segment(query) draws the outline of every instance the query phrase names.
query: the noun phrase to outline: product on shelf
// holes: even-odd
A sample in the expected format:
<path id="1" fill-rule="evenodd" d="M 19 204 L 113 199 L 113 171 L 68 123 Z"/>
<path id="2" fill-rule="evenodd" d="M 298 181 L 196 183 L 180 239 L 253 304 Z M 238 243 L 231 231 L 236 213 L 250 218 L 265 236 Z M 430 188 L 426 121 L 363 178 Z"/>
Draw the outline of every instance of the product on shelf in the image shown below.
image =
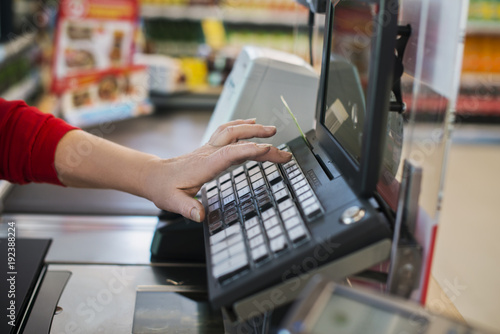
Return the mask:
<path id="1" fill-rule="evenodd" d="M 223 8 L 261 9 L 268 10 L 294 10 L 298 8 L 305 10 L 304 7 L 299 6 L 295 0 L 140 0 L 141 5 L 153 5 L 176 6 L 219 6 Z"/>
<path id="2" fill-rule="evenodd" d="M 469 9 L 469 19 L 474 20 L 496 21 L 500 20 L 500 0 L 470 0 Z"/>
<path id="3" fill-rule="evenodd" d="M 61 109 L 63 117 L 72 124 L 79 126 L 88 126 L 105 122 L 123 119 L 144 114 L 148 114 L 152 112 L 152 108 L 148 98 L 149 87 L 147 70 L 146 66 L 138 66 L 124 67 L 97 72 L 90 74 L 82 74 L 74 76 L 61 96 Z"/>
<path id="4" fill-rule="evenodd" d="M 61 106 L 62 116 L 70 123 L 77 126 L 88 126 L 104 122 L 114 121 L 152 112 L 152 106 L 148 99 L 149 89 L 148 75 L 146 66 L 133 66 L 133 58 L 138 19 L 138 2 L 134 0 L 61 0 L 59 7 L 53 65 L 53 91 L 61 97 Z"/>
<path id="5" fill-rule="evenodd" d="M 491 72 L 500 73 L 500 30 L 498 35 L 477 35 L 467 36 L 465 40 L 463 67 L 463 72 Z"/>
<path id="6" fill-rule="evenodd" d="M 136 32 L 138 15 L 138 2 L 133 0 L 109 0 L 105 1 L 91 0 L 61 0 L 59 8 L 59 13 L 55 35 L 55 45 L 53 67 L 53 90 L 57 93 L 61 93 L 67 84 L 67 80 L 76 75 L 106 70 L 110 68 L 127 66 L 131 65 L 134 48 L 134 37 Z"/>
<path id="7" fill-rule="evenodd" d="M 235 57 L 244 46 L 251 45 L 267 47 L 299 55 L 305 59 L 309 59 L 309 42 L 307 34 L 307 9 L 293 0 L 192 0 L 188 1 L 158 0 L 141 0 L 144 32 L 147 52 L 180 58 L 188 87 L 197 87 L 204 81 L 204 85 L 217 86 L 222 85 L 231 69 Z M 321 43 L 321 38 L 314 42 Z"/>
<path id="8" fill-rule="evenodd" d="M 163 94 L 168 94 L 185 90 L 185 84 L 186 78 L 182 71 L 181 61 L 164 55 L 150 54 L 136 54 L 134 57 L 134 63 L 147 66 L 149 87 L 150 91 Z"/>

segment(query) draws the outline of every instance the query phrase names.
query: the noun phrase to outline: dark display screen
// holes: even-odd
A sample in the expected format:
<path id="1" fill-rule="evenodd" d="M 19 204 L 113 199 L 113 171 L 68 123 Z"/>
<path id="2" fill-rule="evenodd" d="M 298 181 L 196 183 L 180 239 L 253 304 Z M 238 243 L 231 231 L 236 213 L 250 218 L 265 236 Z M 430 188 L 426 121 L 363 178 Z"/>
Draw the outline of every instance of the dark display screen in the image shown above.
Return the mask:
<path id="1" fill-rule="evenodd" d="M 354 159 L 359 163 L 361 155 L 362 133 L 366 110 L 366 102 L 371 46 L 374 27 L 375 5 L 371 4 L 347 1 L 342 1 L 334 8 L 333 28 L 329 66 L 325 88 L 326 102 L 324 113 L 323 124 L 348 153 Z"/>

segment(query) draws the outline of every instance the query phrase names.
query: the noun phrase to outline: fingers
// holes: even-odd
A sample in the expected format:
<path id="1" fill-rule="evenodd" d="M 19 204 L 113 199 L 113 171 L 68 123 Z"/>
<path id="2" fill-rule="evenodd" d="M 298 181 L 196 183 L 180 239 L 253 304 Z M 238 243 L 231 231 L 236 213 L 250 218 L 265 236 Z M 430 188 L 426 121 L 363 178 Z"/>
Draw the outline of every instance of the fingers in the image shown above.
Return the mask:
<path id="1" fill-rule="evenodd" d="M 190 196 L 186 193 L 182 191 L 178 191 L 172 197 L 169 202 L 169 206 L 175 208 L 178 213 L 185 217 L 194 221 L 199 222 L 203 221 L 205 217 L 205 214 L 203 206 L 199 201 Z"/>
<path id="2" fill-rule="evenodd" d="M 287 163 L 291 158 L 291 154 L 287 152 L 281 151 L 269 144 L 258 144 L 250 142 L 244 142 L 237 145 L 228 145 L 221 148 L 211 155 L 209 166 L 214 169 L 215 174 L 218 174 L 232 165 L 238 164 L 244 161 L 249 160 L 263 161 L 267 160 L 278 163 Z"/>
<path id="3" fill-rule="evenodd" d="M 220 125 L 212 135 L 210 139 L 210 143 L 212 140 L 212 138 L 221 132 L 226 128 L 230 126 L 238 125 L 243 124 L 255 124 L 256 119 L 254 117 L 253 119 L 239 120 L 234 120 L 221 125 Z"/>
<path id="4" fill-rule="evenodd" d="M 276 163 L 286 163 L 290 161 L 292 156 L 292 154 L 288 152 L 282 151 L 278 149 L 275 147 L 271 147 L 269 151 L 266 153 L 252 160 L 263 162 L 264 161 L 268 161 Z"/>
<path id="5" fill-rule="evenodd" d="M 239 124 L 225 127 L 222 131 L 214 135 L 211 139 L 210 144 L 214 146 L 222 146 L 237 142 L 237 141 L 242 139 L 259 138 L 265 138 L 273 136 L 276 132 L 276 126 L 266 126 L 258 124 Z"/>

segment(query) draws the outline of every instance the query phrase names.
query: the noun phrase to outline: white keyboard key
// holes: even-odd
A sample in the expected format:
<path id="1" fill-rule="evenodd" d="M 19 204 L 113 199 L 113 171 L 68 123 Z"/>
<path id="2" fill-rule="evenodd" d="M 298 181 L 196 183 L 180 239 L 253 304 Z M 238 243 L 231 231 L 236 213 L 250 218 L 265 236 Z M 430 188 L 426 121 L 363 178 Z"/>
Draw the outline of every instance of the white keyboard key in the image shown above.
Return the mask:
<path id="1" fill-rule="evenodd" d="M 264 185 L 265 185 L 265 183 L 264 179 L 261 179 L 257 181 L 252 183 L 252 186 L 254 190 Z"/>
<path id="2" fill-rule="evenodd" d="M 267 161 L 265 162 L 263 162 L 262 165 L 264 169 L 268 169 L 267 168 L 274 165 L 274 163 Z"/>
<path id="3" fill-rule="evenodd" d="M 306 237 L 306 232 L 305 228 L 301 225 L 298 225 L 289 231 L 289 235 L 290 239 L 294 242 L 298 241 Z"/>
<path id="4" fill-rule="evenodd" d="M 241 233 L 241 228 L 240 224 L 235 224 L 225 229 L 226 235 L 227 236 L 229 236 L 235 234 Z"/>
<path id="5" fill-rule="evenodd" d="M 290 219 L 284 220 L 284 224 L 286 229 L 289 230 L 295 226 L 301 223 L 301 219 L 297 216 L 291 218 Z"/>
<path id="6" fill-rule="evenodd" d="M 216 180 L 214 180 L 206 184 L 206 186 L 205 186 L 207 191 L 209 191 L 216 187 L 217 185 L 217 184 Z"/>
<path id="7" fill-rule="evenodd" d="M 252 238 L 257 236 L 257 235 L 261 234 L 261 230 L 260 225 L 257 225 L 252 228 L 248 230 L 247 231 L 247 235 L 248 239 L 252 239 Z"/>
<path id="8" fill-rule="evenodd" d="M 257 161 L 250 161 L 245 164 L 245 165 L 247 169 L 250 169 L 259 164 L 258 163 Z"/>
<path id="9" fill-rule="evenodd" d="M 263 178 L 262 173 L 260 172 L 257 173 L 251 176 L 250 181 L 253 183 L 259 180 L 262 180 Z"/>
<path id="10" fill-rule="evenodd" d="M 290 184 L 291 182 L 292 186 L 297 183 L 301 181 L 305 180 L 305 176 L 303 175 L 299 175 L 297 176 L 292 179 L 291 178 Z"/>
<path id="11" fill-rule="evenodd" d="M 232 187 L 232 183 L 231 182 L 227 182 L 225 183 L 220 186 L 220 190 L 223 191 L 227 190 L 228 188 Z"/>
<path id="12" fill-rule="evenodd" d="M 288 177 L 290 180 L 300 175 L 301 175 L 301 171 L 298 169 L 295 170 L 288 174 Z"/>
<path id="13" fill-rule="evenodd" d="M 246 253 L 240 253 L 236 256 L 232 257 L 229 259 L 230 265 L 230 273 L 235 274 L 249 267 L 249 262 Z"/>
<path id="14" fill-rule="evenodd" d="M 241 253 L 239 253 L 239 254 L 230 258 L 230 262 L 232 267 L 235 268 L 239 268 L 239 267 L 244 265 L 248 265 L 248 260 L 247 256 L 245 252 Z"/>
<path id="15" fill-rule="evenodd" d="M 302 181 L 296 183 L 292 185 L 292 186 L 294 190 L 297 190 L 302 187 L 306 185 L 307 185 L 307 181 L 306 180 L 302 180 Z"/>
<path id="16" fill-rule="evenodd" d="M 248 230 L 255 226 L 259 224 L 259 221 L 257 216 L 254 217 L 246 221 L 245 222 L 245 228 Z"/>
<path id="17" fill-rule="evenodd" d="M 267 231 L 267 236 L 268 234 L 269 239 L 274 239 L 274 238 L 279 236 L 283 234 L 283 232 L 281 226 L 278 225 Z"/>
<path id="18" fill-rule="evenodd" d="M 277 225 L 278 225 L 279 222 L 276 216 L 274 216 L 269 219 L 265 221 L 264 222 L 264 226 L 266 230 L 270 230 L 273 227 Z"/>
<path id="19" fill-rule="evenodd" d="M 291 160 L 287 163 L 284 165 L 282 166 L 286 169 L 287 169 L 293 166 L 294 165 L 296 165 L 296 161 L 292 158 L 292 160 Z"/>
<path id="20" fill-rule="evenodd" d="M 213 276 L 220 281 L 230 277 L 248 268 L 249 264 L 248 259 L 246 253 L 241 253 L 236 256 L 222 262 L 214 266 L 212 270 Z"/>
<path id="21" fill-rule="evenodd" d="M 239 243 L 234 245 L 230 247 L 229 246 L 228 252 L 231 256 L 235 256 L 245 251 L 245 246 L 243 243 Z"/>
<path id="22" fill-rule="evenodd" d="M 230 173 L 227 173 L 225 174 L 218 179 L 219 180 L 219 184 L 222 184 L 230 180 L 231 178 L 231 177 Z"/>
<path id="23" fill-rule="evenodd" d="M 272 182 L 277 179 L 281 178 L 281 176 L 278 171 L 274 171 L 274 172 L 268 175 L 267 176 L 268 181 L 271 182 Z"/>
<path id="24" fill-rule="evenodd" d="M 278 182 L 278 183 L 272 186 L 271 188 L 273 193 L 275 193 L 279 191 L 284 188 L 285 188 L 285 186 L 283 182 Z"/>
<path id="25" fill-rule="evenodd" d="M 308 191 L 311 190 L 310 186 L 308 185 L 306 185 L 298 189 L 295 189 L 295 194 L 296 192 L 297 196 L 299 196 Z"/>
<path id="26" fill-rule="evenodd" d="M 289 196 L 289 192 L 284 188 L 274 194 L 275 199 L 279 202 L 280 200 L 285 198 Z"/>
<path id="27" fill-rule="evenodd" d="M 313 192 L 311 191 L 307 191 L 305 192 L 298 197 L 299 201 L 302 202 L 309 198 L 313 196 Z"/>
<path id="28" fill-rule="evenodd" d="M 320 209 L 320 207 L 318 203 L 317 202 L 305 208 L 304 209 L 304 214 L 308 217 L 310 217 L 317 213 Z"/>
<path id="29" fill-rule="evenodd" d="M 275 253 L 276 253 L 286 248 L 287 246 L 285 238 L 282 234 L 281 236 L 278 237 L 272 240 L 271 239 L 270 246 L 271 250 Z"/>
<path id="30" fill-rule="evenodd" d="M 214 254 L 215 254 L 227 248 L 228 246 L 227 242 L 225 241 L 221 241 L 221 242 L 214 244 L 211 245 L 211 253 Z"/>
<path id="31" fill-rule="evenodd" d="M 221 231 L 211 236 L 210 237 L 210 244 L 212 245 L 220 242 L 226 238 L 226 231 L 224 230 Z"/>
<path id="32" fill-rule="evenodd" d="M 235 197 L 234 194 L 232 194 L 228 196 L 223 199 L 223 204 L 224 206 L 234 201 L 235 201 Z"/>
<path id="33" fill-rule="evenodd" d="M 276 171 L 277 171 L 277 169 L 276 165 L 273 165 L 267 168 L 265 168 L 265 174 L 268 175 Z"/>
<path id="34" fill-rule="evenodd" d="M 254 167 L 248 171 L 249 176 L 252 176 L 257 173 L 260 172 L 260 168 L 257 166 L 255 167 Z"/>
<path id="35" fill-rule="evenodd" d="M 259 234 L 259 235 L 249 241 L 250 246 L 252 249 L 258 246 L 259 245 L 264 243 L 264 238 L 262 234 Z"/>
<path id="36" fill-rule="evenodd" d="M 287 199 L 278 205 L 279 211 L 282 212 L 293 205 L 293 203 L 291 199 Z"/>
<path id="37" fill-rule="evenodd" d="M 212 270 L 213 276 L 217 279 L 219 279 L 225 275 L 227 275 L 231 270 L 231 264 L 229 260 L 226 260 L 214 266 L 213 266 Z"/>
<path id="38" fill-rule="evenodd" d="M 238 191 L 238 197 L 242 197 L 247 194 L 250 193 L 250 190 L 248 186 L 246 187 L 245 187 Z"/>
<path id="39" fill-rule="evenodd" d="M 243 180 L 243 181 L 238 183 L 236 186 L 236 190 L 238 191 L 244 188 L 244 187 L 248 187 L 248 185 L 249 185 L 247 180 Z"/>
<path id="40" fill-rule="evenodd" d="M 242 233 L 238 233 L 230 236 L 225 240 L 227 247 L 231 246 L 237 243 L 243 243 L 243 237 Z"/>
<path id="41" fill-rule="evenodd" d="M 297 208 L 296 210 L 295 206 L 294 206 L 281 213 L 282 219 L 285 221 L 292 217 L 297 215 L 298 213 Z"/>
<path id="42" fill-rule="evenodd" d="M 224 198 L 234 193 L 233 188 L 231 187 L 227 189 L 222 192 L 222 197 Z"/>
<path id="43" fill-rule="evenodd" d="M 251 255 L 252 253 L 252 258 L 254 262 L 258 262 L 262 260 L 268 256 L 268 253 L 266 248 L 265 245 L 260 245 L 260 246 L 252 250 Z"/>
<path id="44" fill-rule="evenodd" d="M 208 192 L 207 193 L 207 198 L 210 198 L 216 195 L 218 195 L 218 189 L 216 188 Z"/>
<path id="45" fill-rule="evenodd" d="M 241 167 L 236 168 L 232 173 L 234 177 L 236 177 L 240 174 L 244 172 L 244 170 L 243 166 L 239 166 Z"/>
<path id="46" fill-rule="evenodd" d="M 222 262 L 223 261 L 229 259 L 230 255 L 229 251 L 227 250 L 225 250 L 216 254 L 212 255 L 212 264 L 215 265 Z"/>
<path id="47" fill-rule="evenodd" d="M 315 203 L 316 203 L 316 199 L 313 197 L 310 198 L 301 203 L 302 207 L 304 208 L 309 206 Z"/>
<path id="48" fill-rule="evenodd" d="M 276 212 L 274 208 L 269 208 L 269 209 L 263 212 L 262 213 L 262 219 L 265 220 L 270 218 L 271 217 L 276 215 Z"/>
<path id="49" fill-rule="evenodd" d="M 298 166 L 295 164 L 293 164 L 289 167 L 285 167 L 285 170 L 288 175 L 298 169 Z"/>

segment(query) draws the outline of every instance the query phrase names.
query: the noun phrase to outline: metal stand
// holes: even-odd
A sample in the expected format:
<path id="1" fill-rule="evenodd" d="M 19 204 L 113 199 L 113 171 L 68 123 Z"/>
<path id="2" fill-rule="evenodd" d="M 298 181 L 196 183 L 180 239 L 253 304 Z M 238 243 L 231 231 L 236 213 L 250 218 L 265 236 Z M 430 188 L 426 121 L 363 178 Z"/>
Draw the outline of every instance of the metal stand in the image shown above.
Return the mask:
<path id="1" fill-rule="evenodd" d="M 400 187 L 398 205 L 396 216 L 393 241 L 391 253 L 391 264 L 388 275 L 387 287 L 387 291 L 395 295 L 405 298 L 409 298 L 414 289 L 418 288 L 418 284 L 422 261 L 422 248 L 414 238 L 418 209 L 418 201 L 420 193 L 422 174 L 421 168 L 416 167 L 405 159 L 403 169 L 403 178 Z"/>

